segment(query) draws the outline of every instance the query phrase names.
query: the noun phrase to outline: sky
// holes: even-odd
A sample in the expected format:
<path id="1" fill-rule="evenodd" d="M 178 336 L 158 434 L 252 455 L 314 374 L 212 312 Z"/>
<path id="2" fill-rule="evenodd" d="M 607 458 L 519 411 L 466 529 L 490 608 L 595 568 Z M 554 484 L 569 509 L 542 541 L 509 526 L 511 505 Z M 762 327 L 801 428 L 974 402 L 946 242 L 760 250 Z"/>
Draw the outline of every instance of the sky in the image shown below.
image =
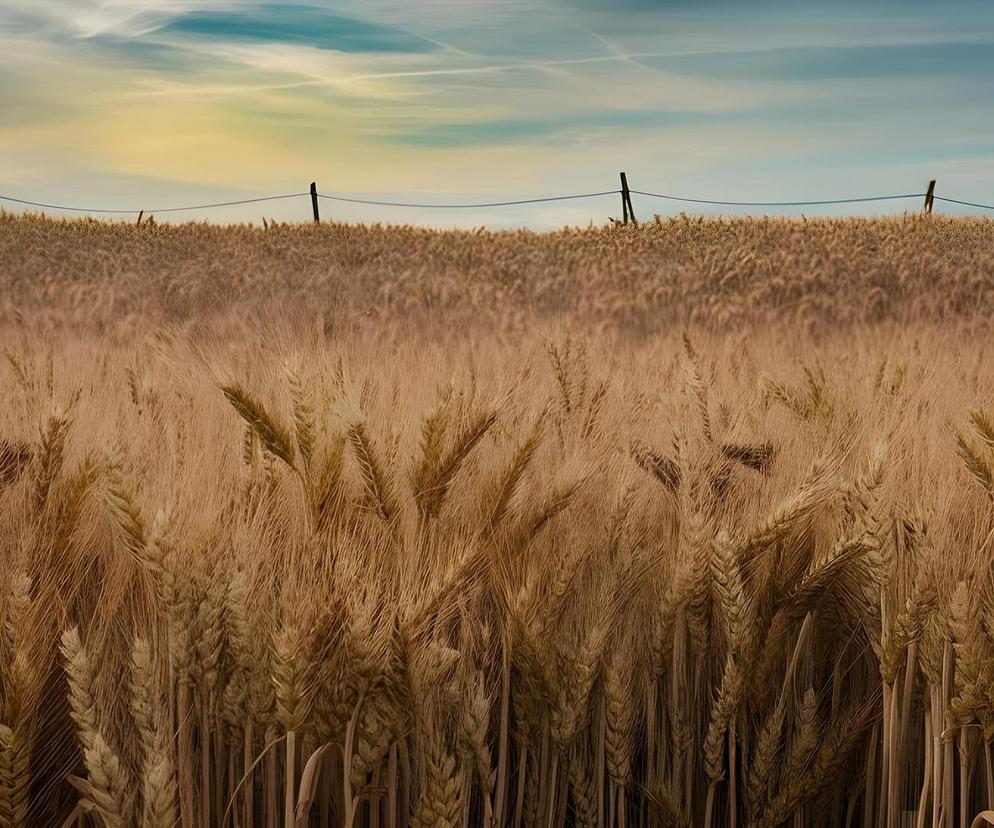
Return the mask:
<path id="1" fill-rule="evenodd" d="M 994 205 L 994 4 L 987 0 L 734 0 L 325 0 L 286 2 L 225 0 L 0 0 L 0 195 L 75 206 L 147 210 L 307 191 L 312 180 L 326 194 L 432 204 L 499 200 L 615 190 L 624 169 L 633 189 L 696 198 L 736 201 L 789 201 L 922 192 L 934 177 L 937 194 Z M 547 227 L 601 223 L 622 212 L 619 196 L 475 210 L 377 207 L 322 201 L 323 218 L 443 226 Z M 799 208 L 740 208 L 699 205 L 633 196 L 639 218 L 680 213 L 873 214 L 919 209 L 921 200 Z M 309 197 L 165 215 L 156 218 L 259 222 L 263 216 L 299 221 L 311 218 Z M 940 203 L 935 209 L 960 214 L 986 211 Z"/>

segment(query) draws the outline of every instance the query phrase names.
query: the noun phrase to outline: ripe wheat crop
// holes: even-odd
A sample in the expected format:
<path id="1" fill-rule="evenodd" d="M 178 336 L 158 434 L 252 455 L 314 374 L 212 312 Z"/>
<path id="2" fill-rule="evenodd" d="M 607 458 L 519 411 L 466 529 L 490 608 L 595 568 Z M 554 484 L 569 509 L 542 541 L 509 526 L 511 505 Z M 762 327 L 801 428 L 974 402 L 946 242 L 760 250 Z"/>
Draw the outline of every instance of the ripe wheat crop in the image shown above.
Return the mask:
<path id="1" fill-rule="evenodd" d="M 974 220 L 676 221 L 548 234 L 436 233 L 411 228 L 131 226 L 0 216 L 2 395 L 0 399 L 0 825 L 449 827 L 806 826 L 967 826 L 994 802 L 994 377 L 987 337 L 994 300 L 994 224 Z"/>

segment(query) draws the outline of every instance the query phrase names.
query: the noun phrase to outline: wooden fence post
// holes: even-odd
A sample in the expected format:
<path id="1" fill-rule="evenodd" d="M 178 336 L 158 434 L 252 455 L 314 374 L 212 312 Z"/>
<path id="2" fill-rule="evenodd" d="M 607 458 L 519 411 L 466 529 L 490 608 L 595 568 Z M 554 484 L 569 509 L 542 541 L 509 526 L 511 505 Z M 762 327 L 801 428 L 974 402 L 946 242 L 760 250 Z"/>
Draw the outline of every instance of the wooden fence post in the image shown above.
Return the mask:
<path id="1" fill-rule="evenodd" d="M 627 180 L 626 172 L 621 172 L 620 175 L 622 187 L 621 196 L 622 194 L 624 224 L 627 224 L 630 218 L 633 223 L 637 225 L 638 223 L 635 217 L 630 195 L 629 186 Z"/>
<path id="2" fill-rule="evenodd" d="M 312 203 L 314 222 L 316 223 L 320 223 L 320 218 L 316 182 L 312 182 L 310 186 L 310 192 Z"/>
<path id="3" fill-rule="evenodd" d="M 928 187 L 924 203 L 924 210 L 925 214 L 930 215 L 932 214 L 934 199 L 934 192 L 936 184 L 936 180 L 931 180 Z"/>
<path id="4" fill-rule="evenodd" d="M 623 213 L 623 220 L 624 224 L 628 224 L 628 210 L 626 194 L 627 190 L 627 179 L 626 175 L 623 171 L 620 175 L 622 187 L 621 193 Z"/>

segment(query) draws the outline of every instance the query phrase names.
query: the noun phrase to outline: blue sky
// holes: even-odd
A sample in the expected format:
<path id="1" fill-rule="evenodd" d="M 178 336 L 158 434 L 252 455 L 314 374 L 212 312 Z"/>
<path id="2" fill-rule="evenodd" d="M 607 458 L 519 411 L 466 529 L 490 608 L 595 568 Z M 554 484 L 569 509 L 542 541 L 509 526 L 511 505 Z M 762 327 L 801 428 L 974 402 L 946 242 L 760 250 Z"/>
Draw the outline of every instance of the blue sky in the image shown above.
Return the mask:
<path id="1" fill-rule="evenodd" d="M 0 193 L 33 200 L 139 209 L 302 191 L 316 178 L 322 191 L 399 200 L 446 202 L 614 189 L 623 168 L 636 189 L 707 198 L 766 201 L 919 192 L 935 177 L 941 194 L 994 204 L 994 5 L 986 0 L 822 2 L 756 0 L 328 0 L 286 3 L 232 0 L 3 0 L 0 21 Z M 621 208 L 610 199 L 462 213 L 324 204 L 325 213 L 350 220 L 540 227 L 601 221 Z M 302 199 L 183 215 L 220 221 L 309 218 L 309 202 Z M 804 210 L 809 214 L 898 212 L 910 202 Z M 700 212 L 690 205 L 635 198 L 638 213 Z"/>

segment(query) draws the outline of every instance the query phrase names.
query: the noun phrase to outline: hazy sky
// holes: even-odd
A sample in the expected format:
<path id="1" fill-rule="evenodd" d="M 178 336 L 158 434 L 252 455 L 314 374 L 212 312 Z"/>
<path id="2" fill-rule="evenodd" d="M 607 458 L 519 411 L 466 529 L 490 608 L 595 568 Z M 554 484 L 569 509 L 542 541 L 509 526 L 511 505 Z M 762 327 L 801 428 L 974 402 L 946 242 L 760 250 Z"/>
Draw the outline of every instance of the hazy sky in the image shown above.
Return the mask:
<path id="1" fill-rule="evenodd" d="M 192 0 L 0 0 L 0 194 L 97 207 L 152 208 L 305 190 L 313 179 L 326 192 L 441 202 L 614 189 L 623 168 L 636 189 L 728 200 L 781 200 L 920 192 L 934 176 L 941 194 L 994 204 L 994 3 L 986 0 L 820 2 L 753 0 L 332 0 L 296 3 Z M 323 204 L 327 215 L 366 220 L 544 226 L 602 220 L 621 209 L 609 199 L 467 213 Z M 309 217 L 308 199 L 187 215 L 221 221 Z M 693 212 L 692 206 L 635 198 L 639 214 Z M 910 202 L 861 208 L 864 213 L 919 208 Z M 851 208 L 807 209 L 808 214 L 858 211 Z"/>

